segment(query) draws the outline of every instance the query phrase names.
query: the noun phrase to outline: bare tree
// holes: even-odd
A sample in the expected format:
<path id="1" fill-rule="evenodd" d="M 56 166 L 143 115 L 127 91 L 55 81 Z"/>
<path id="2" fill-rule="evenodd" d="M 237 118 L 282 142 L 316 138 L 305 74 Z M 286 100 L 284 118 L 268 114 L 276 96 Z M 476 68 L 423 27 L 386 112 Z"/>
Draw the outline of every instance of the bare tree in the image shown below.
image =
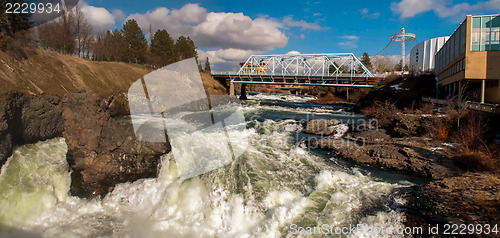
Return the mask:
<path id="1" fill-rule="evenodd" d="M 78 56 L 83 57 L 86 55 L 89 56 L 90 47 L 93 39 L 92 30 L 92 26 L 88 21 L 78 5 L 77 5 L 74 11 L 74 23 L 73 30 L 76 40 L 76 48 L 77 46 L 76 52 Z"/>
<path id="2" fill-rule="evenodd" d="M 75 35 L 73 30 L 75 21 L 75 17 L 74 12 L 68 11 L 57 19 L 45 24 L 38 27 L 38 37 L 42 45 L 46 48 L 58 51 L 62 53 L 70 54 L 74 52 L 76 46 Z"/>

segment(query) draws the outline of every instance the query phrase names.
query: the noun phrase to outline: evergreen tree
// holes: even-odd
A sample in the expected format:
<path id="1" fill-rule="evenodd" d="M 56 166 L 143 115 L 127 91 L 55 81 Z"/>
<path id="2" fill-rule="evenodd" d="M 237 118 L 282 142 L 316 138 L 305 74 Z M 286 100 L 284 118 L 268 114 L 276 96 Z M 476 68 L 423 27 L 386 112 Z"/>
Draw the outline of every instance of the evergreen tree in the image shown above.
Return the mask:
<path id="1" fill-rule="evenodd" d="M 123 26 L 122 33 L 125 41 L 127 45 L 127 60 L 130 62 L 134 61 L 135 62 L 144 62 L 148 44 L 146 40 L 145 36 L 138 24 L 134 19 L 129 19 Z"/>
<path id="2" fill-rule="evenodd" d="M 395 71 L 401 71 L 402 69 L 402 65 L 401 67 L 402 63 L 402 61 L 401 59 L 399 63 L 395 65 L 394 70 Z"/>
<path id="3" fill-rule="evenodd" d="M 361 62 L 367 69 L 371 71 L 373 68 L 369 55 L 365 52 L 362 56 L 360 62 L 361 60 Z"/>
<path id="4" fill-rule="evenodd" d="M 203 72 L 202 66 L 200 61 L 199 63 L 198 61 L 198 65 L 197 63 L 199 72 Z"/>
<path id="5" fill-rule="evenodd" d="M 29 29 L 32 25 L 32 23 L 29 18 L 30 18 L 31 14 L 14 14 L 6 13 L 7 8 L 6 7 L 6 3 L 8 2 L 13 4 L 17 3 L 21 4 L 29 2 L 23 0 L 0 0 L 0 48 L 10 39 L 14 37 L 20 33 L 22 33 Z"/>
<path id="6" fill-rule="evenodd" d="M 161 66 L 166 65 L 170 63 L 175 61 L 175 45 L 174 41 L 166 30 L 158 30 L 154 35 L 151 41 L 151 55 L 153 56 L 155 63 L 157 63 Z"/>
<path id="7" fill-rule="evenodd" d="M 177 40 L 175 44 L 176 49 L 177 53 L 177 57 L 181 60 L 188 59 L 188 58 L 197 57 L 196 47 L 193 41 L 188 37 L 180 36 Z"/>
<path id="8" fill-rule="evenodd" d="M 211 73 L 211 69 L 209 61 L 209 59 L 207 56 L 205 63 L 205 67 L 204 71 L 208 73 Z"/>

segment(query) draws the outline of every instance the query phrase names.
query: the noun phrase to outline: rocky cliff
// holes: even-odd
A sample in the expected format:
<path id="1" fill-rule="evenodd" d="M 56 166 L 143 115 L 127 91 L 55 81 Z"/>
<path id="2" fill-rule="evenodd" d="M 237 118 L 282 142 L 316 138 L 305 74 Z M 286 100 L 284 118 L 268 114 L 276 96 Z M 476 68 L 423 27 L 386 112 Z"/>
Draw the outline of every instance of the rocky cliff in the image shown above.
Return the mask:
<path id="1" fill-rule="evenodd" d="M 115 62 L 93 62 L 75 57 L 37 49 L 27 49 L 27 58 L 23 59 L 14 58 L 0 51 L 0 166 L 4 164 L 16 146 L 63 136 L 68 146 L 67 160 L 72 171 L 72 181 L 71 190 L 72 194 L 84 197 L 107 193 L 118 183 L 156 176 L 161 155 L 170 152 L 170 143 L 149 143 L 138 140 L 135 135 L 132 124 L 123 117 L 129 115 L 127 92 L 131 84 L 151 71 L 148 67 Z M 227 90 L 209 75 L 202 73 L 202 80 L 208 95 L 226 94 Z"/>
<path id="2" fill-rule="evenodd" d="M 12 93 L 5 101 L 0 103 L 0 161 L 2 165 L 11 154 L 14 146 L 35 142 L 63 135 L 68 146 L 67 160 L 72 170 L 72 185 L 71 190 L 73 194 L 84 197 L 106 193 L 117 183 L 136 180 L 140 178 L 156 176 L 161 155 L 168 153 L 170 149 L 168 142 L 162 143 L 149 143 L 139 141 L 135 136 L 131 123 L 126 120 L 118 120 L 112 117 L 118 112 L 117 108 L 120 103 L 117 97 L 100 98 L 95 93 L 84 92 L 80 93 L 70 93 L 61 98 L 47 96 L 33 95 L 29 96 L 18 93 Z"/>

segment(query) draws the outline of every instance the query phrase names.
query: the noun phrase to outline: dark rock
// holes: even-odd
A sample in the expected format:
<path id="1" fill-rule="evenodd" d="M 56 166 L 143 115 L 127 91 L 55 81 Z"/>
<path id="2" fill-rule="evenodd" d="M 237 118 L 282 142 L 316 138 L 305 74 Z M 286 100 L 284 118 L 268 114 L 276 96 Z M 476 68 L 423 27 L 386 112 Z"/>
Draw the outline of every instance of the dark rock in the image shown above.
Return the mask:
<path id="1" fill-rule="evenodd" d="M 426 178 L 440 179 L 457 175 L 461 172 L 454 164 L 452 158 L 443 152 L 433 151 L 430 148 L 434 146 L 431 142 L 415 138 L 393 139 L 386 140 L 381 141 L 376 139 L 366 140 L 364 138 L 356 136 L 356 139 L 322 139 L 309 143 L 313 147 L 331 150 L 333 155 L 347 159 L 359 164 L 384 168 L 392 170 L 403 171 Z"/>
<path id="2" fill-rule="evenodd" d="M 62 135 L 63 126 L 62 111 L 60 100 L 54 97 L 38 96 L 29 96 L 19 93 L 14 92 L 9 94 L 6 101 L 0 103 L 0 164 L 1 166 L 12 153 L 13 146 L 36 142 L 56 137 Z"/>
<path id="3" fill-rule="evenodd" d="M 339 120 L 315 119 L 316 120 L 311 120 L 307 123 L 306 130 L 305 132 L 311 134 L 322 135 L 326 135 L 326 136 L 334 134 L 336 131 L 335 126 L 341 123 Z"/>
<path id="4" fill-rule="evenodd" d="M 414 188 L 418 192 L 416 197 L 414 192 L 409 198 L 409 205 L 413 206 L 423 213 L 423 215 L 437 219 L 445 219 L 447 223 L 458 224 L 489 224 L 493 226 L 500 223 L 500 178 L 496 175 L 484 173 L 467 173 L 462 176 L 446 178 L 441 180 L 433 181 L 427 184 Z"/>
<path id="5" fill-rule="evenodd" d="M 378 142 L 391 140 L 393 138 L 383 129 L 380 129 L 376 130 L 365 130 L 355 133 L 349 133 L 348 136 L 353 138 L 357 138 L 364 141 L 372 143 L 373 142 Z"/>
<path id="6" fill-rule="evenodd" d="M 103 194 L 111 190 L 113 186 L 119 183 L 136 180 L 142 178 L 156 176 L 160 160 L 160 156 L 170 151 L 170 146 L 168 142 L 162 143 L 155 143 L 143 142 L 136 138 L 132 124 L 114 119 L 108 110 L 109 103 L 101 100 L 98 96 L 87 93 L 79 93 L 66 95 L 63 100 L 63 111 L 62 115 L 65 120 L 63 135 L 68 145 L 68 161 L 70 165 L 76 172 L 72 181 L 72 194 L 85 197 L 93 195 Z"/>
<path id="7" fill-rule="evenodd" d="M 62 135 L 63 127 L 62 110 L 62 106 L 59 99 L 53 97 L 35 96 L 29 96 L 24 101 L 21 110 L 21 121 L 23 128 L 22 134 L 23 142 L 26 144 L 33 143 L 60 136 Z"/>
<path id="8" fill-rule="evenodd" d="M 101 102 L 103 102 L 103 103 L 102 107 L 106 108 L 109 113 L 111 117 L 115 117 L 131 115 L 130 114 L 128 99 L 128 94 L 126 93 L 119 93 L 115 95 L 112 95 Z"/>
<path id="9" fill-rule="evenodd" d="M 12 137 L 8 129 L 8 116 L 6 113 L 7 106 L 5 102 L 0 102 L 0 167 L 5 163 L 7 158 L 11 155 L 12 151 Z"/>

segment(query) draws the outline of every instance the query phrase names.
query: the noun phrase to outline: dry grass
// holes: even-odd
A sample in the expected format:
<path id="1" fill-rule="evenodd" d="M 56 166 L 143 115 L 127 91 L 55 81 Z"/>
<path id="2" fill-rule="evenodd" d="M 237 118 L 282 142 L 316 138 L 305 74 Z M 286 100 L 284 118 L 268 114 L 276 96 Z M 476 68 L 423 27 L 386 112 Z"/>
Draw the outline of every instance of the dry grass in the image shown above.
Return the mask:
<path id="1" fill-rule="evenodd" d="M 130 85 L 144 75 L 151 71 L 150 69 L 131 66 L 125 63 L 111 62 L 95 62 L 68 55 L 64 55 L 54 52 L 37 49 L 31 49 L 26 51 L 28 55 L 25 59 L 19 59 L 5 52 L 0 52 L 0 95 L 13 90 L 29 94 L 37 94 L 62 95 L 68 92 L 84 89 L 89 89 L 102 96 L 107 96 L 112 93 L 127 90 Z"/>
<path id="2" fill-rule="evenodd" d="M 60 54 L 56 52 L 33 48 L 22 48 L 15 48 L 25 53 L 26 57 L 13 56 L 10 52 L 0 52 L 0 95 L 13 91 L 17 91 L 29 94 L 41 94 L 62 96 L 68 92 L 80 91 L 83 90 L 92 91 L 104 97 L 121 92 L 126 92 L 131 85 L 136 81 L 153 70 L 152 68 L 145 65 L 141 65 L 129 64 L 121 62 L 98 62 L 86 60 L 73 56 Z M 225 88 L 208 74 L 202 74 L 202 80 L 205 85 L 206 93 L 213 94 L 227 94 Z"/>

